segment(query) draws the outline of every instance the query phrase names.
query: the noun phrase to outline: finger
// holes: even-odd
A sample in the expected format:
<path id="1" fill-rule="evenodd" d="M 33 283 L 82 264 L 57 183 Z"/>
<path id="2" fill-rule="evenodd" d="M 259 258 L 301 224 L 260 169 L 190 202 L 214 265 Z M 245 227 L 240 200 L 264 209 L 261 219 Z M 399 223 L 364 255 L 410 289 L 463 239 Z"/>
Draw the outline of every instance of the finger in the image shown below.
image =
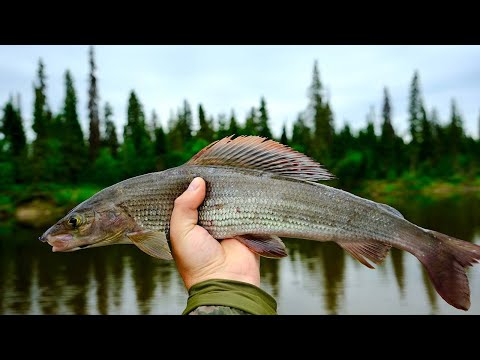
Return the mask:
<path id="1" fill-rule="evenodd" d="M 197 209 L 205 198 L 205 192 L 206 188 L 204 180 L 197 176 L 190 184 L 187 190 L 175 200 L 174 209 L 173 208 L 170 224 L 171 241 L 176 242 L 180 241 L 194 228 L 198 221 L 198 211 Z"/>

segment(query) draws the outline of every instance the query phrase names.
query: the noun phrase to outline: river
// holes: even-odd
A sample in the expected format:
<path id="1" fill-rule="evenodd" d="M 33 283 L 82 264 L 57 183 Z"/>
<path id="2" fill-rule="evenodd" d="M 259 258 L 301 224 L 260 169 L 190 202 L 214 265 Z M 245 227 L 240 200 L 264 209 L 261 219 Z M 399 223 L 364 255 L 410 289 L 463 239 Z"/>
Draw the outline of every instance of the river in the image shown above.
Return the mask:
<path id="1" fill-rule="evenodd" d="M 180 314 L 186 305 L 187 293 L 173 263 L 150 258 L 133 246 L 121 245 L 90 249 L 69 253 L 53 253 L 48 245 L 40 243 L 37 239 L 44 229 L 35 229 L 3 224 L 0 228 L 0 314 Z M 334 243 L 318 243 L 313 241 L 285 239 L 290 256 L 281 260 L 261 259 L 262 287 L 277 299 L 279 314 L 480 314 L 480 264 L 467 270 L 470 282 L 472 306 L 467 313 L 451 307 L 437 295 L 419 261 L 411 254 L 393 249 L 384 263 L 371 270 L 354 260 Z M 480 196 L 463 196 L 442 200 L 416 200 L 406 197 L 403 202 L 395 205 L 407 219 L 423 227 L 433 229 L 480 245 Z"/>

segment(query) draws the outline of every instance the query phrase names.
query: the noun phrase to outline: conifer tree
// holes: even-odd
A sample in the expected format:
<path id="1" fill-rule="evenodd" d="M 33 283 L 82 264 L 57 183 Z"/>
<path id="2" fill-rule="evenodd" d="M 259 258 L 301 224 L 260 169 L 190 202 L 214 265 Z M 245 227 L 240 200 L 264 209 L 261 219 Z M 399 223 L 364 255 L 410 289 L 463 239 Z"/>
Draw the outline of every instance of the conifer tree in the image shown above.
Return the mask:
<path id="1" fill-rule="evenodd" d="M 288 145 L 288 139 L 286 129 L 286 124 L 284 123 L 283 125 L 281 137 L 280 139 L 280 143 L 285 144 L 283 145 Z"/>
<path id="2" fill-rule="evenodd" d="M 237 135 L 238 137 L 240 129 L 235 116 L 235 112 L 232 110 L 231 114 L 230 119 L 228 130 L 228 134 L 231 135 Z"/>
<path id="3" fill-rule="evenodd" d="M 419 151 L 421 140 L 421 115 L 422 101 L 420 89 L 420 83 L 418 71 L 415 71 L 410 88 L 409 105 L 408 111 L 409 113 L 409 124 L 411 140 L 409 145 L 410 151 L 410 161 L 411 169 L 415 170 L 418 164 L 419 156 Z"/>
<path id="4" fill-rule="evenodd" d="M 260 103 L 259 111 L 258 126 L 258 133 L 257 135 L 271 139 L 272 137 L 271 131 L 270 131 L 268 123 L 269 120 L 268 113 L 266 105 L 266 102 L 264 97 L 262 97 Z"/>
<path id="5" fill-rule="evenodd" d="M 247 116 L 243 130 L 243 135 L 258 135 L 258 118 L 256 109 L 253 106 L 247 115 Z"/>
<path id="6" fill-rule="evenodd" d="M 291 146 L 296 150 L 304 153 L 309 156 L 312 156 L 311 145 L 311 138 L 312 134 L 311 130 L 306 123 L 305 119 L 303 114 L 299 114 L 296 121 L 294 122 L 293 126 L 291 142 Z"/>
<path id="7" fill-rule="evenodd" d="M 213 127 L 212 129 L 213 124 L 211 124 L 207 118 L 204 110 L 202 105 L 200 104 L 198 108 L 199 124 L 200 128 L 198 132 L 197 133 L 197 137 L 205 140 L 209 142 L 213 141 L 214 135 Z"/>
<path id="8" fill-rule="evenodd" d="M 96 68 L 95 60 L 94 55 L 94 49 L 92 45 L 89 49 L 89 63 L 90 67 L 89 80 L 88 103 L 89 121 L 89 156 L 91 160 L 95 160 L 99 153 L 99 149 L 101 144 L 100 133 L 100 126 L 98 106 L 98 101 L 97 80 L 95 72 Z"/>
<path id="9" fill-rule="evenodd" d="M 331 147 L 333 143 L 334 130 L 333 123 L 333 116 L 329 104 L 323 100 L 323 95 L 322 97 L 323 88 L 320 79 L 317 60 L 315 61 L 313 71 L 312 82 L 308 91 L 310 100 L 309 109 L 310 116 L 312 120 L 313 130 L 313 134 L 312 143 L 314 144 L 313 155 L 316 159 L 324 163 L 328 163 L 329 161 Z"/>
<path id="10" fill-rule="evenodd" d="M 82 130 L 80 124 L 77 112 L 77 100 L 72 77 L 70 72 L 66 70 L 65 77 L 65 85 L 66 91 L 64 103 L 62 121 L 59 125 L 63 130 L 63 137 L 59 138 L 61 142 L 64 156 L 63 158 L 66 172 L 68 175 L 68 179 L 74 182 L 77 182 L 82 172 L 86 172 L 85 166 L 87 165 L 86 158 L 87 154 Z"/>
<path id="11" fill-rule="evenodd" d="M 1 142 L 4 157 L 7 162 L 11 164 L 7 165 L 11 170 L 11 180 L 18 182 L 22 182 L 25 180 L 26 160 L 26 137 L 22 121 L 20 110 L 15 108 L 11 100 L 10 100 L 3 110 L 3 118 L 0 124 L 0 131 L 5 136 Z"/>
<path id="12" fill-rule="evenodd" d="M 217 123 L 218 121 L 217 139 L 221 139 L 225 137 L 230 135 L 228 129 L 227 119 L 225 114 L 219 114 Z"/>
<path id="13" fill-rule="evenodd" d="M 113 122 L 112 118 L 113 114 L 113 110 L 110 104 L 107 102 L 104 109 L 105 132 L 104 139 L 104 144 L 109 150 L 113 158 L 117 158 L 118 154 L 118 148 L 119 146 L 115 123 Z"/>
<path id="14" fill-rule="evenodd" d="M 426 110 L 422 104 L 420 111 L 420 129 L 421 133 L 420 136 L 421 142 L 419 145 L 419 161 L 425 165 L 426 165 L 426 169 L 423 171 L 428 171 L 432 164 L 432 161 L 434 145 L 433 132 L 432 125 L 429 119 Z"/>
<path id="15" fill-rule="evenodd" d="M 131 91 L 128 104 L 127 115 L 127 123 L 124 128 L 123 161 L 125 173 L 131 176 L 145 173 L 154 169 L 154 164 L 153 151 L 152 142 L 146 124 L 143 108 L 134 91 Z"/>
<path id="16" fill-rule="evenodd" d="M 453 98 L 451 102 L 451 107 L 450 124 L 448 125 L 449 145 L 451 155 L 455 166 L 458 166 L 458 160 L 459 154 L 462 149 L 463 141 L 464 137 L 463 122 L 458 110 L 457 105 Z"/>
<path id="17" fill-rule="evenodd" d="M 384 90 L 384 94 L 382 112 L 382 122 L 380 140 L 379 148 L 381 156 L 383 160 L 379 165 L 381 168 L 381 172 L 382 176 L 386 176 L 389 173 L 394 174 L 398 164 L 395 160 L 398 155 L 396 146 L 397 142 L 397 138 L 392 123 L 392 110 L 389 92 L 385 86 Z"/>

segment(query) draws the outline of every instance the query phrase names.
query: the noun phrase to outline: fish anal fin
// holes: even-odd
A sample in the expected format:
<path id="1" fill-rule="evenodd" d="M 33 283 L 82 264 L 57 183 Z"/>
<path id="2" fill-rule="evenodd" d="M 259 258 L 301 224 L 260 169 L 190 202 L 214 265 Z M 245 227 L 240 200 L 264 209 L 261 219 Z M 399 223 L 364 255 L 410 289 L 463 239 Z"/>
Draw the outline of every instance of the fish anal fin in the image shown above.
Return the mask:
<path id="1" fill-rule="evenodd" d="M 233 237 L 246 246 L 253 252 L 261 256 L 269 258 L 281 258 L 287 256 L 286 248 L 283 242 L 278 236 L 272 235 L 245 234 L 247 235 L 241 235 Z"/>
<path id="2" fill-rule="evenodd" d="M 143 230 L 142 231 L 132 232 L 127 234 L 127 237 L 141 250 L 147 254 L 153 257 L 164 260 L 172 260 L 173 258 L 170 251 L 165 233 L 161 231 Z"/>
<path id="3" fill-rule="evenodd" d="M 339 242 L 337 243 L 352 256 L 364 265 L 374 270 L 374 268 L 367 260 L 367 259 L 371 261 L 376 264 L 380 264 L 382 263 L 391 247 L 390 245 L 378 241 L 370 240 L 363 240 L 365 241 Z"/>
<path id="4" fill-rule="evenodd" d="M 210 144 L 195 155 L 185 165 L 216 166 L 226 166 L 246 168 L 261 170 L 274 173 L 283 176 L 300 180 L 311 181 L 329 180 L 336 178 L 320 164 L 307 156 L 294 150 L 287 146 L 266 138 L 257 136 L 240 136 L 233 139 L 233 136 L 229 136 Z"/>

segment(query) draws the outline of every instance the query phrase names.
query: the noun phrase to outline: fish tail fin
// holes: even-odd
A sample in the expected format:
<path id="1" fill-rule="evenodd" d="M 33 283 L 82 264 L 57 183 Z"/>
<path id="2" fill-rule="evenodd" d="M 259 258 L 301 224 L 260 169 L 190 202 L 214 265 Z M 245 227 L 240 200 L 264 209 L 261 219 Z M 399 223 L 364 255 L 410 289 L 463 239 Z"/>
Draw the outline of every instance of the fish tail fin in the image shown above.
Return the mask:
<path id="1" fill-rule="evenodd" d="M 480 261 L 480 246 L 461 240 L 446 235 L 432 230 L 423 229 L 433 241 L 429 242 L 431 246 L 427 247 L 421 254 L 413 254 L 423 263 L 436 290 L 445 301 L 456 308 L 467 311 L 470 306 L 470 290 L 465 268 L 474 264 Z"/>

